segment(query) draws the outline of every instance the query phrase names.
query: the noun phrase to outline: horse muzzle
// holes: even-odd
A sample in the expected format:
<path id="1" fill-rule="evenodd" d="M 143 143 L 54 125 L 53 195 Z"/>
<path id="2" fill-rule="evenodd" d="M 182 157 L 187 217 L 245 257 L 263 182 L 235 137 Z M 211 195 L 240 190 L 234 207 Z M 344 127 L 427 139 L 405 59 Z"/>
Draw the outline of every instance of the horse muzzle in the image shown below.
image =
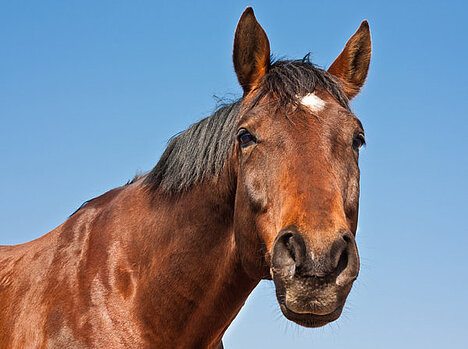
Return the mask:
<path id="1" fill-rule="evenodd" d="M 271 274 L 276 287 L 277 298 L 283 313 L 287 318 L 301 325 L 309 327 L 319 327 L 337 319 L 341 313 L 348 295 L 359 271 L 359 257 L 355 240 L 353 234 L 347 230 L 342 230 L 336 234 L 336 239 L 319 253 L 308 247 L 303 236 L 294 228 L 286 228 L 279 233 L 272 247 L 271 260 Z"/>

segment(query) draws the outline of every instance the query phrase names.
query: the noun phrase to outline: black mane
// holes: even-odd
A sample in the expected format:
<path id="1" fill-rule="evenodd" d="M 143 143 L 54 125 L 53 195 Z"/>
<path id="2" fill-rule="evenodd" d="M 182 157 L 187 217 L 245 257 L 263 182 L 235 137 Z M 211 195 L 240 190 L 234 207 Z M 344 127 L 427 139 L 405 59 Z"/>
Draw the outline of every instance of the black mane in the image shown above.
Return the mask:
<path id="1" fill-rule="evenodd" d="M 168 192 L 178 192 L 186 190 L 196 183 L 208 178 L 213 178 L 221 173 L 227 160 L 232 153 L 235 142 L 236 125 L 242 101 L 242 98 L 235 102 L 221 107 L 212 115 L 192 125 L 186 130 L 172 138 L 156 166 L 147 175 L 143 182 L 154 188 L 158 187 Z M 344 108 L 349 109 L 348 99 L 336 79 L 328 73 L 311 63 L 308 55 L 302 60 L 288 60 L 278 61 L 271 64 L 268 72 L 264 78 L 253 103 L 254 105 L 263 97 L 268 94 L 272 94 L 278 97 L 280 106 L 286 108 L 297 105 L 300 97 L 312 92 L 318 87 L 326 89 Z"/>

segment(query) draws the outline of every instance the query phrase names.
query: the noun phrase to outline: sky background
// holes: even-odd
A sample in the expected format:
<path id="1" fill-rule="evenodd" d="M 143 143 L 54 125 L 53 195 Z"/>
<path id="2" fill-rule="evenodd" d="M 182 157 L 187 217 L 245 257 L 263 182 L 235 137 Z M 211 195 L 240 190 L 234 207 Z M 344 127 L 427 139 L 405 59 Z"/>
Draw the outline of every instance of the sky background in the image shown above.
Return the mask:
<path id="1" fill-rule="evenodd" d="M 125 182 L 138 171 L 149 171 L 156 163 L 170 137 L 215 110 L 216 97 L 232 99 L 242 95 L 232 68 L 231 51 L 235 27 L 244 7 L 251 5 L 269 37 L 272 51 L 278 57 L 302 58 L 310 50 L 313 62 L 325 68 L 331 64 L 364 18 L 369 21 L 373 40 L 373 55 L 367 83 L 352 107 L 365 126 L 368 146 L 361 153 L 361 197 L 358 242 L 363 265 L 341 319 L 321 329 L 304 329 L 284 319 L 278 307 L 272 283 L 264 281 L 255 290 L 225 336 L 225 348 L 468 348 L 468 240 L 467 215 L 468 141 L 467 2 L 463 1 L 246 1 L 14 1 L 0 1 L 0 9 L 0 244 L 16 244 L 36 238 L 58 226 L 83 202 Z"/>

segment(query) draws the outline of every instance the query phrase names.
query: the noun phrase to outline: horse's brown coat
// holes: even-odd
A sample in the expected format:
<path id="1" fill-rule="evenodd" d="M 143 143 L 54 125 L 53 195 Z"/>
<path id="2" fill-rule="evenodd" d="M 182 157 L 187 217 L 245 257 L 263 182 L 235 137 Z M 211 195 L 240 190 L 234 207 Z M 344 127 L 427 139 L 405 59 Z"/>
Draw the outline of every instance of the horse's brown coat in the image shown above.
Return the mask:
<path id="1" fill-rule="evenodd" d="M 337 102 L 326 90 L 318 89 L 315 93 L 326 102 L 326 108 L 315 115 L 299 104 L 285 119 L 273 95 L 264 96 L 252 108 L 250 104 L 268 69 L 269 45 L 250 8 L 242 17 L 236 36 L 235 47 L 246 55 L 234 54 L 235 66 L 245 93 L 243 107 L 239 117 L 239 128 L 247 128 L 258 135 L 257 145 L 243 149 L 236 146 L 221 175 L 199 182 L 190 189 L 175 194 L 146 185 L 143 178 L 123 187 L 117 188 L 89 202 L 59 227 L 38 239 L 22 245 L 0 247 L 0 348 L 215 348 L 220 345 L 223 334 L 261 278 L 269 278 L 273 275 L 283 312 L 294 321 L 309 326 L 321 325 L 334 319 L 319 317 L 328 314 L 324 304 L 340 305 L 338 316 L 358 270 L 357 254 L 353 236 L 349 237 L 349 260 L 357 263 L 346 268 L 354 268 L 343 287 L 330 285 L 334 274 L 325 278 L 302 278 L 298 281 L 282 278 L 271 264 L 272 254 L 279 232 L 293 226 L 303 237 L 305 248 L 323 263 L 309 270 L 323 272 L 327 255 L 342 232 L 356 232 L 359 185 L 357 155 L 351 147 L 353 136 L 363 130 L 360 122 Z M 338 63 L 332 65 L 335 75 L 352 88 L 349 97 L 353 96 L 364 81 L 367 71 L 369 55 L 353 56 L 345 48 Z M 370 46 L 368 26 L 360 27 L 358 41 Z M 321 282 L 325 293 L 309 285 L 310 280 Z M 254 41 L 245 46 L 242 38 L 253 33 Z M 251 66 L 245 57 L 255 57 Z M 365 69 L 348 75 L 350 69 Z M 353 61 L 353 68 L 346 65 L 345 61 Z M 262 40 L 262 45 L 256 47 L 255 40 Z"/>
<path id="2" fill-rule="evenodd" d="M 90 202 L 61 226 L 39 239 L 27 244 L 1 248 L 2 276 L 0 306 L 0 347 L 24 348 L 29 347 L 188 347 L 209 347 L 218 345 L 226 326 L 230 323 L 257 282 L 246 277 L 239 264 L 230 226 L 225 217 L 232 216 L 232 207 L 219 205 L 219 194 L 200 187 L 181 199 L 168 199 L 161 194 L 149 195 L 146 189 L 138 183 L 116 189 Z M 194 207 L 187 213 L 186 205 Z M 200 203 L 199 196 L 204 195 L 204 200 Z"/>

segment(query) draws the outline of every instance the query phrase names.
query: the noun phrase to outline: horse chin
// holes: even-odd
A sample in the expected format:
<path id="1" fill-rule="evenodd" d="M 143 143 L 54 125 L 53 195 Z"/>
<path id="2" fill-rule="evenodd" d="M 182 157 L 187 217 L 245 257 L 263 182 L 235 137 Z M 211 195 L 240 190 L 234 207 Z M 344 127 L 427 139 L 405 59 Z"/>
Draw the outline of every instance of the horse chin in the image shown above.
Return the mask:
<path id="1" fill-rule="evenodd" d="M 283 313 L 286 318 L 302 326 L 309 327 L 320 327 L 338 319 L 342 312 L 347 297 L 351 289 L 352 283 L 345 286 L 339 286 L 334 282 L 319 284 L 311 278 L 294 278 L 287 280 L 282 278 L 278 278 L 273 275 L 273 279 L 275 283 L 278 302 Z"/>

